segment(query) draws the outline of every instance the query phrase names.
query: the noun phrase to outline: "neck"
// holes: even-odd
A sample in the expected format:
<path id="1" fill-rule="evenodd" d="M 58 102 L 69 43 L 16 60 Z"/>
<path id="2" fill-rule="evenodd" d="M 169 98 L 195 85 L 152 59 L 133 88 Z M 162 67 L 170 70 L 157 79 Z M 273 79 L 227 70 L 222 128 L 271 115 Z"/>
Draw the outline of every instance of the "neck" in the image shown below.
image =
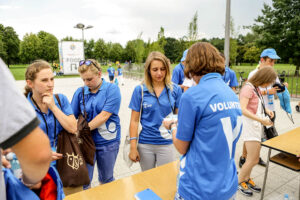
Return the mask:
<path id="1" fill-rule="evenodd" d="M 39 95 L 35 93 L 32 93 L 32 97 L 36 103 L 41 105 L 42 103 L 42 96 Z"/>
<path id="2" fill-rule="evenodd" d="M 101 78 L 100 81 L 98 85 L 95 89 L 92 90 L 90 89 L 91 92 L 94 93 L 98 91 L 101 86 L 103 81 L 102 80 Z"/>
<path id="3" fill-rule="evenodd" d="M 152 84 L 154 88 L 164 87 L 165 85 L 165 83 L 163 82 L 159 82 L 153 81 Z"/>

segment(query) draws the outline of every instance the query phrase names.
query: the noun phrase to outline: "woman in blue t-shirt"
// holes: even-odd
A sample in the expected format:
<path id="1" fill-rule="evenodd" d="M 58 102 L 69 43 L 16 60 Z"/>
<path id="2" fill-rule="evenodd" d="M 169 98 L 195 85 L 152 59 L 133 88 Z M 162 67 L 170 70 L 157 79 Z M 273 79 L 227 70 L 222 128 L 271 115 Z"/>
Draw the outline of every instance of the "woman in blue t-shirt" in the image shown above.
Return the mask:
<path id="1" fill-rule="evenodd" d="M 78 70 L 85 85 L 86 86 L 78 88 L 74 94 L 71 104 L 76 118 L 77 118 L 81 112 L 84 116 L 84 110 L 83 97 L 84 95 L 85 108 L 87 115 L 87 119 L 96 148 L 95 161 L 97 161 L 98 173 L 98 181 L 103 184 L 114 180 L 113 171 L 119 149 L 121 128 L 120 127 L 120 120 L 118 114 L 120 108 L 121 98 L 119 87 L 115 84 L 108 83 L 102 78 L 102 71 L 99 63 L 92 59 L 80 61 Z M 90 180 L 93 180 L 94 165 L 87 164 Z M 88 189 L 91 184 L 84 186 L 84 189 Z"/>
<path id="2" fill-rule="evenodd" d="M 197 85 L 188 89 L 182 96 L 179 107 L 178 120 L 178 129 L 175 121 L 164 121 L 165 127 L 171 130 L 174 145 L 179 153 L 183 155 L 180 162 L 179 184 L 175 199 L 201 199 L 210 200 L 214 199 L 221 200 L 227 200 L 232 198 L 235 194 L 237 190 L 238 184 L 237 172 L 234 159 L 236 144 L 241 132 L 242 120 L 242 114 L 238 98 L 232 90 L 226 84 L 221 77 L 225 70 L 224 60 L 215 47 L 208 43 L 202 42 L 198 42 L 190 47 L 186 58 L 185 75 L 189 78 L 193 78 Z"/>
<path id="3" fill-rule="evenodd" d="M 174 160 L 174 155 L 172 142 L 172 138 L 168 131 L 162 126 L 163 119 L 174 114 L 177 114 L 180 97 L 182 92 L 179 86 L 171 82 L 170 63 L 166 56 L 159 52 L 151 52 L 148 57 L 145 63 L 145 78 L 143 84 L 138 86 L 134 90 L 129 107 L 132 110 L 130 124 L 130 132 L 131 148 L 129 156 L 131 160 L 135 162 L 139 161 L 143 171 L 165 164 Z M 139 118 L 143 129 L 138 133 Z"/>
<path id="4" fill-rule="evenodd" d="M 75 118 L 70 104 L 66 96 L 62 94 L 58 94 L 59 99 L 61 103 L 61 107 L 53 93 L 54 87 L 54 75 L 51 66 L 46 61 L 38 60 L 29 65 L 26 71 L 25 76 L 26 81 L 25 94 L 28 100 L 32 105 L 35 110 L 40 121 L 40 127 L 47 135 L 49 139 L 52 150 L 52 157 L 53 161 L 59 159 L 61 159 L 63 155 L 59 153 L 56 153 L 56 148 L 58 135 L 64 128 L 67 132 L 75 134 L 77 130 L 77 123 Z M 82 190 L 82 186 L 78 187 L 64 188 L 65 193 L 68 194 L 74 193 Z M 55 165 L 55 162 L 51 163 Z"/>

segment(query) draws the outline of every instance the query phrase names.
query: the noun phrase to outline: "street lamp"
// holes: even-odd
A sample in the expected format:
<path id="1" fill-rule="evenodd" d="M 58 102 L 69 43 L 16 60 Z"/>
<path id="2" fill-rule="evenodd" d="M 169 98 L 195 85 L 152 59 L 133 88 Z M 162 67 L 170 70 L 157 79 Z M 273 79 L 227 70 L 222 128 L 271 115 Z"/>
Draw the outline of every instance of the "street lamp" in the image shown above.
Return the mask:
<path id="1" fill-rule="evenodd" d="M 83 30 L 82 31 L 82 40 L 84 43 L 84 29 L 89 29 L 94 27 L 90 25 L 86 26 L 84 24 L 80 23 L 79 23 L 75 26 L 73 27 L 76 28 Z"/>
<path id="2" fill-rule="evenodd" d="M 225 27 L 225 43 L 224 47 L 225 61 L 225 65 L 228 66 L 229 66 L 230 54 L 230 8 L 231 0 L 226 0 L 226 10 Z"/>

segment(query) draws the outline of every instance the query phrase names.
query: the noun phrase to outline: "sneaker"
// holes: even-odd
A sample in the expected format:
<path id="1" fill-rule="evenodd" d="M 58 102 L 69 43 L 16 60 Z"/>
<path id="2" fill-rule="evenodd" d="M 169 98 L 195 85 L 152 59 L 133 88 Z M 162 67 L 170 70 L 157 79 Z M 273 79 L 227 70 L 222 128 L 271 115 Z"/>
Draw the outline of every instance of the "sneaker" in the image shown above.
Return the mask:
<path id="1" fill-rule="evenodd" d="M 261 188 L 257 186 L 256 185 L 252 179 L 250 178 L 247 182 L 247 186 L 253 191 L 258 193 L 261 192 Z"/>
<path id="2" fill-rule="evenodd" d="M 241 156 L 239 162 L 239 167 L 242 168 L 242 166 L 245 162 L 246 160 L 247 159 Z"/>
<path id="3" fill-rule="evenodd" d="M 253 194 L 253 193 L 249 188 L 246 182 L 244 182 L 246 181 L 242 182 L 238 185 L 238 189 L 240 190 L 243 195 L 248 196 L 252 196 Z"/>
<path id="4" fill-rule="evenodd" d="M 266 167 L 266 162 L 263 161 L 261 157 L 260 156 L 258 164 L 264 167 Z"/>

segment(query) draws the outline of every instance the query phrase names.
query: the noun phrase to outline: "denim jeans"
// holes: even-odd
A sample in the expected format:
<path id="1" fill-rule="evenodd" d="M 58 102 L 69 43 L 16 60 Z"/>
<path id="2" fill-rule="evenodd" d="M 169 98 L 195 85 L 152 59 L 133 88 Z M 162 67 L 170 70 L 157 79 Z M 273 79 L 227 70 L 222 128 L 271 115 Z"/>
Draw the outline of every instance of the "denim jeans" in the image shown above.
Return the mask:
<path id="1" fill-rule="evenodd" d="M 98 180 L 101 184 L 108 183 L 114 180 L 113 171 L 114 173 L 114 167 L 118 153 L 119 149 L 120 142 L 118 141 L 111 144 L 109 144 L 104 146 L 96 147 L 96 152 L 94 160 L 94 164 L 96 160 L 97 161 L 98 175 Z M 90 180 L 90 184 L 88 185 L 84 185 L 83 187 L 84 189 L 88 189 L 91 187 L 91 183 L 93 178 L 94 166 L 87 164 L 88 171 Z"/>

